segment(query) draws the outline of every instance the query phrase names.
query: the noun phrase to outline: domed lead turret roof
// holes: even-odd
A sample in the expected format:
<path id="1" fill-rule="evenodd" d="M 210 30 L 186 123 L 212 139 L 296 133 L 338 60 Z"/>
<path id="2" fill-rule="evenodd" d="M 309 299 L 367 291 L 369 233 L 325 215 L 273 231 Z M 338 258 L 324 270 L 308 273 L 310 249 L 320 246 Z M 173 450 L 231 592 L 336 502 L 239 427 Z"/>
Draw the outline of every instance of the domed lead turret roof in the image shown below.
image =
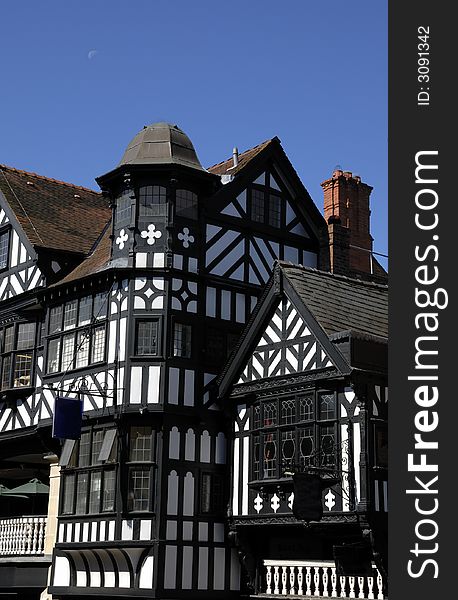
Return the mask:
<path id="1" fill-rule="evenodd" d="M 204 170 L 197 156 L 192 143 L 188 136 L 176 125 L 163 122 L 159 122 L 144 127 L 132 140 L 129 144 L 118 166 L 126 165 L 169 164 L 177 164 L 201 170 Z"/>

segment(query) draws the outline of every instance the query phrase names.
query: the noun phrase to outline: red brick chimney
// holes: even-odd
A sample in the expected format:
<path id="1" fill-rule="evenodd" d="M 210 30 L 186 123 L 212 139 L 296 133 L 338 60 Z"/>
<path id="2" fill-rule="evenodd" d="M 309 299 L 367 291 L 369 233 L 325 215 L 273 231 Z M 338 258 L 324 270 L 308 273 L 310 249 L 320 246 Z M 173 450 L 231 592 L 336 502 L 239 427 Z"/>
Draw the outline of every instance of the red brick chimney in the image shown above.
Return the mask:
<path id="1" fill-rule="evenodd" d="M 341 170 L 335 170 L 331 178 L 321 183 L 324 193 L 324 217 L 328 226 L 329 250 L 329 267 L 332 272 L 345 275 L 358 274 L 373 274 L 372 252 L 373 246 L 373 239 L 370 233 L 370 218 L 369 199 L 372 187 L 362 182 L 360 177 Z"/>

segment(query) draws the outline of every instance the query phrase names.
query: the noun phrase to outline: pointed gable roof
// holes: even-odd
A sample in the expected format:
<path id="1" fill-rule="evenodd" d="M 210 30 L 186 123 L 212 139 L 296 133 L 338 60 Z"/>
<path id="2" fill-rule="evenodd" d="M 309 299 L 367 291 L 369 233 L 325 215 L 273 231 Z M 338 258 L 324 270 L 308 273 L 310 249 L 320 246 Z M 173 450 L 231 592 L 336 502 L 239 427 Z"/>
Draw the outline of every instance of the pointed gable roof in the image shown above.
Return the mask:
<path id="1" fill-rule="evenodd" d="M 245 168 L 251 160 L 252 160 L 261 152 L 275 141 L 280 141 L 277 137 L 265 141 L 252 148 L 238 155 L 238 163 L 237 167 L 233 167 L 233 159 L 231 158 L 216 164 L 208 168 L 208 171 L 213 174 L 220 175 L 228 173 L 235 175 Z"/>
<path id="2" fill-rule="evenodd" d="M 0 165 L 0 189 L 31 244 L 36 247 L 82 254 L 89 253 L 111 216 L 111 211 L 108 200 L 99 192 L 32 173 Z"/>
<path id="3" fill-rule="evenodd" d="M 335 345 L 331 343 L 330 337 L 341 332 L 349 332 L 371 337 L 388 339 L 388 287 L 342 276 L 282 261 L 277 261 L 271 278 L 237 345 L 217 380 L 219 391 L 219 397 L 223 397 L 234 383 L 238 380 L 242 371 L 248 364 L 250 355 L 257 347 L 278 305 L 280 298 L 288 298 L 304 318 L 305 323 L 328 354 L 332 362 L 342 373 L 351 371 L 351 367 Z"/>

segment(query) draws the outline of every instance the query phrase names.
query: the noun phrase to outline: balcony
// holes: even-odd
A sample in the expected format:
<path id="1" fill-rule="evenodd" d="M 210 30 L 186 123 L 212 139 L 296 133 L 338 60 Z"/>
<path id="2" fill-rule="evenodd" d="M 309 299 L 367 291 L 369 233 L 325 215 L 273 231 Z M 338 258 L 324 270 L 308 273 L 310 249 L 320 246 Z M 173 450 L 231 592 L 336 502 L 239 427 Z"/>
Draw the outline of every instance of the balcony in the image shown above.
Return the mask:
<path id="1" fill-rule="evenodd" d="M 44 542 L 46 530 L 47 516 L 20 516 L 22 517 L 6 518 L 0 519 L 0 557 L 19 556 L 43 556 L 44 552 Z"/>
<path id="2" fill-rule="evenodd" d="M 382 577 L 377 568 L 373 564 L 373 576 L 343 576 L 337 575 L 334 561 L 296 560 L 266 560 L 262 562 L 264 566 L 264 587 L 260 591 L 260 596 L 285 596 L 331 598 L 358 598 L 383 600 L 385 597 L 382 590 Z"/>

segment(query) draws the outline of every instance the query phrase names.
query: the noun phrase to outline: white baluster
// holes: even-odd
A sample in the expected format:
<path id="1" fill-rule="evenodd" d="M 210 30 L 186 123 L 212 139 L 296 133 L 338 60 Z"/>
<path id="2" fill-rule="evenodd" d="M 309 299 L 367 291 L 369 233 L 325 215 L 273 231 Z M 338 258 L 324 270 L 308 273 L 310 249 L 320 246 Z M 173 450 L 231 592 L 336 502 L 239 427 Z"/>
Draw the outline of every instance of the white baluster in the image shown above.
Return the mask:
<path id="1" fill-rule="evenodd" d="M 295 581 L 296 567 L 294 566 L 290 566 L 289 583 L 290 585 L 289 590 L 289 594 L 294 595 L 295 593 L 296 586 L 295 585 Z"/>
<path id="2" fill-rule="evenodd" d="M 339 578 L 340 580 L 340 596 L 338 597 L 345 597 L 347 596 L 346 591 L 346 577 L 341 575 Z"/>
<path id="3" fill-rule="evenodd" d="M 358 576 L 358 598 L 365 598 L 364 593 L 364 584 L 365 578 L 360 576 Z"/>
<path id="4" fill-rule="evenodd" d="M 384 596 L 383 595 L 383 582 L 382 577 L 378 569 L 377 570 L 377 586 L 378 590 L 377 599 L 379 600 L 383 600 Z"/>
<path id="5" fill-rule="evenodd" d="M 373 588 L 374 584 L 374 578 L 373 576 L 369 576 L 367 579 L 368 589 L 368 594 L 367 598 L 370 600 L 373 600 L 374 598 Z"/>
<path id="6" fill-rule="evenodd" d="M 282 593 L 283 595 L 287 595 L 288 592 L 287 587 L 287 571 L 288 567 L 284 566 L 282 568 Z"/>
<path id="7" fill-rule="evenodd" d="M 351 598 L 355 598 L 355 577 L 353 576 L 349 576 L 349 584 L 350 588 L 349 597 Z"/>
<path id="8" fill-rule="evenodd" d="M 279 572 L 279 568 L 278 566 L 274 566 L 274 593 L 275 595 L 279 595 L 280 592 L 279 587 L 279 579 L 280 581 Z"/>
<path id="9" fill-rule="evenodd" d="M 325 597 L 329 597 L 328 582 L 328 567 L 323 567 L 323 575 L 322 579 L 323 583 L 323 596 Z"/>
<path id="10" fill-rule="evenodd" d="M 314 596 L 320 596 L 320 591 L 319 587 L 320 579 L 320 568 L 316 566 L 314 568 Z"/>
<path id="11" fill-rule="evenodd" d="M 310 566 L 306 566 L 306 595 L 310 596 L 312 592 L 311 591 L 311 568 Z"/>
<path id="12" fill-rule="evenodd" d="M 267 566 L 266 569 L 266 585 L 267 583 L 266 592 L 267 594 L 271 594 L 272 593 L 272 589 L 271 585 L 272 583 L 272 568 L 271 566 Z"/>
<path id="13" fill-rule="evenodd" d="M 337 584 L 336 567 L 331 567 L 331 582 L 332 588 L 331 597 L 337 597 L 337 590 L 336 588 Z"/>
<path id="14" fill-rule="evenodd" d="M 297 578 L 298 584 L 298 595 L 303 595 L 303 567 L 299 565 L 298 570 Z"/>

